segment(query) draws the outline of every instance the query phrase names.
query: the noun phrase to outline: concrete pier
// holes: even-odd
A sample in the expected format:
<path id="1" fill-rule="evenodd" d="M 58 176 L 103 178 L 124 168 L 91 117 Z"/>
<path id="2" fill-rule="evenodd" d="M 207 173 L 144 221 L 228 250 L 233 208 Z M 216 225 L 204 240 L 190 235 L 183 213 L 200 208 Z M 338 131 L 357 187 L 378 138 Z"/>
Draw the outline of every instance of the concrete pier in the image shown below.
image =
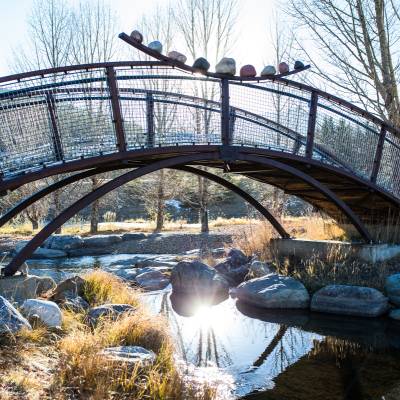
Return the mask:
<path id="1" fill-rule="evenodd" d="M 294 257 L 300 259 L 306 260 L 314 257 L 324 261 L 354 259 L 370 263 L 382 262 L 390 260 L 400 255 L 400 245 L 394 244 L 370 244 L 323 240 L 291 239 L 282 239 L 279 238 L 271 240 L 271 247 L 273 254 L 280 258 Z"/>

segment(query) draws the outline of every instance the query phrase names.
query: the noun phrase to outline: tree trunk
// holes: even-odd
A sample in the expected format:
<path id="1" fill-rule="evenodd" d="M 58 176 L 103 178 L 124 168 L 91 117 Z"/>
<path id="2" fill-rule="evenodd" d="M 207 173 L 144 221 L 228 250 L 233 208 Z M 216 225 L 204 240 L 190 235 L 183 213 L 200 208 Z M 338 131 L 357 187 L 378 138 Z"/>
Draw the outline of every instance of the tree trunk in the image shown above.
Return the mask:
<path id="1" fill-rule="evenodd" d="M 164 200 L 164 171 L 160 169 L 159 174 L 158 190 L 157 197 L 157 204 L 156 225 L 155 232 L 159 232 L 163 229 L 164 223 L 164 217 L 165 215 L 164 211 L 165 207 Z"/>
<path id="2" fill-rule="evenodd" d="M 59 190 L 56 190 L 53 194 L 53 199 L 55 212 L 55 216 L 58 216 L 61 212 L 61 203 L 60 194 Z M 62 227 L 60 227 L 53 233 L 57 234 L 61 234 L 62 232 Z M 55 179 L 58 180 L 58 178 Z"/>
<path id="3" fill-rule="evenodd" d="M 31 219 L 30 221 L 32 225 L 32 230 L 37 230 L 39 227 L 39 222 L 36 220 Z"/>
<path id="4" fill-rule="evenodd" d="M 101 200 L 95 200 L 92 204 L 91 208 L 90 225 L 90 233 L 93 234 L 98 232 L 99 217 L 100 201 Z M 91 178 L 92 184 L 92 191 L 96 189 L 98 187 L 99 181 L 97 177 L 93 177 Z"/>
<path id="5" fill-rule="evenodd" d="M 199 176 L 198 178 L 199 190 L 199 196 L 200 214 L 201 232 L 204 233 L 208 233 L 209 231 L 208 218 L 208 181 L 204 178 Z"/>
<path id="6" fill-rule="evenodd" d="M 200 215 L 201 229 L 201 233 L 207 233 L 209 232 L 208 215 L 208 209 L 205 207 L 201 207 L 200 210 Z"/>

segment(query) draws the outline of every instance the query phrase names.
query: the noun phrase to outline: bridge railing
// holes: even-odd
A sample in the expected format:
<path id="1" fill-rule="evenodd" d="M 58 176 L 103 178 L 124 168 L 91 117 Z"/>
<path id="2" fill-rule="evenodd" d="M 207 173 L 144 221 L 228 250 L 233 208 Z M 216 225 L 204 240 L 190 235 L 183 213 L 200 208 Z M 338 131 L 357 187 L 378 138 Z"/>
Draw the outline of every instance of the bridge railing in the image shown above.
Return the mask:
<path id="1" fill-rule="evenodd" d="M 400 134 L 377 118 L 338 98 L 298 83 L 282 79 L 260 80 L 220 79 L 194 75 L 159 62 L 125 62 L 71 67 L 28 73 L 0 79 L 0 169 L 5 177 L 77 159 L 156 146 L 224 144 L 258 147 L 285 153 L 289 156 L 309 158 L 344 169 L 376 184 L 400 198 Z"/>

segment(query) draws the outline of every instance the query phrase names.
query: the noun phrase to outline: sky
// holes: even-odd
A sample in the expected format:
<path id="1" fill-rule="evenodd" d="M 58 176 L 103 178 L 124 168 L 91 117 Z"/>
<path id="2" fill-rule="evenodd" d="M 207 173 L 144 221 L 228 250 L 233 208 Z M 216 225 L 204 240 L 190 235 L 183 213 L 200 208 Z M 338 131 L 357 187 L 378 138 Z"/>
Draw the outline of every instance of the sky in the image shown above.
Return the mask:
<path id="1" fill-rule="evenodd" d="M 268 38 L 273 17 L 278 1 L 274 0 L 238 0 L 239 14 L 237 26 L 238 38 L 234 48 L 227 56 L 234 57 L 237 61 L 238 66 L 245 64 L 254 64 L 259 71 L 271 56 L 272 50 L 268 42 Z M 27 20 L 34 0 L 0 0 L 0 13 L 1 17 L 0 32 L 0 76 L 4 76 L 15 72 L 11 69 L 13 54 L 19 48 L 24 48 L 24 42 L 27 36 Z M 130 33 L 136 26 L 142 15 L 150 13 L 157 3 L 162 4 L 164 0 L 104 0 L 109 2 L 112 8 L 117 13 L 119 20 L 119 33 L 123 31 Z"/>

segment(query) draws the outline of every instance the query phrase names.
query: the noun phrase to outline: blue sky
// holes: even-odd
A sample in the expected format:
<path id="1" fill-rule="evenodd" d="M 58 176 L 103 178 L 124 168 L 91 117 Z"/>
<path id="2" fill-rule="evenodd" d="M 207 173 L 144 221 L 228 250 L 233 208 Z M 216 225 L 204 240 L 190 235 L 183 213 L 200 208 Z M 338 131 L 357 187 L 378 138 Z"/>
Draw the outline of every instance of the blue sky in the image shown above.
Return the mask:
<path id="1" fill-rule="evenodd" d="M 273 12 L 276 7 L 276 0 L 239 0 L 240 14 L 237 29 L 239 33 L 236 46 L 228 56 L 232 56 L 237 59 L 238 65 L 250 63 L 255 65 L 257 69 L 262 68 L 263 64 L 272 56 L 268 55 L 272 50 L 268 43 L 269 25 L 271 24 Z M 8 75 L 13 72 L 10 66 L 12 62 L 13 53 L 19 46 L 23 48 L 27 33 L 27 21 L 33 0 L 0 0 L 1 21 L 0 28 L 0 76 Z M 150 12 L 157 3 L 162 4 L 162 0 L 105 0 L 110 2 L 112 8 L 116 11 L 119 18 L 120 26 L 119 31 L 125 31 L 129 33 L 135 26 L 143 14 Z"/>

